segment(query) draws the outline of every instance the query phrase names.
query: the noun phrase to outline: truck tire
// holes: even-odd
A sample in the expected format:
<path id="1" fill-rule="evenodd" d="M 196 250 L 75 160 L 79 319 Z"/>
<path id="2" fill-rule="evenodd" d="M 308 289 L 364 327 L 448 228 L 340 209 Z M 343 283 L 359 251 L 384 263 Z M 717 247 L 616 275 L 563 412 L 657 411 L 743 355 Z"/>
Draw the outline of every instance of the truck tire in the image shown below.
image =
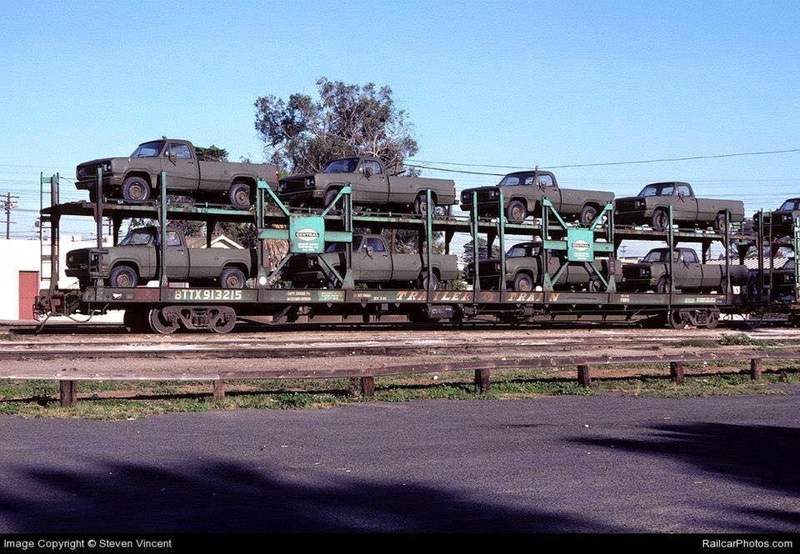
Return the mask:
<path id="1" fill-rule="evenodd" d="M 584 226 L 589 226 L 594 220 L 597 214 L 597 210 L 594 206 L 587 204 L 582 209 L 580 213 L 579 220 L 580 224 Z"/>
<path id="2" fill-rule="evenodd" d="M 240 289 L 245 288 L 246 280 L 245 274 L 239 268 L 224 268 L 220 275 L 220 287 L 228 289 Z"/>
<path id="3" fill-rule="evenodd" d="M 436 290 L 439 285 L 439 280 L 435 272 L 432 272 L 431 277 L 431 289 Z M 424 291 L 428 289 L 428 275 L 426 271 L 421 278 L 421 287 Z"/>
<path id="4" fill-rule="evenodd" d="M 529 274 L 523 273 L 519 273 L 514 277 L 513 287 L 514 291 L 519 292 L 531 292 L 533 289 L 533 280 Z"/>
<path id="5" fill-rule="evenodd" d="M 652 219 L 652 228 L 657 231 L 666 231 L 669 224 L 669 219 L 668 214 L 666 210 L 662 208 L 657 208 L 653 214 Z"/>
<path id="6" fill-rule="evenodd" d="M 713 223 L 713 227 L 716 232 L 721 234 L 725 232 L 726 228 L 727 220 L 726 213 L 722 212 L 716 215 L 716 217 Z"/>
<path id="7" fill-rule="evenodd" d="M 136 287 L 138 283 L 138 275 L 136 271 L 133 267 L 126 265 L 118 265 L 113 268 L 110 274 L 109 281 L 109 287 L 129 288 Z"/>
<path id="8" fill-rule="evenodd" d="M 662 294 L 666 294 L 670 292 L 670 278 L 664 274 L 658 281 L 656 285 L 656 292 Z"/>
<path id="9" fill-rule="evenodd" d="M 235 208 L 245 210 L 250 209 L 252 204 L 251 199 L 252 197 L 250 184 L 243 182 L 234 182 L 229 190 L 228 196 L 230 205 Z"/>
<path id="10" fill-rule="evenodd" d="M 515 199 L 510 201 L 506 209 L 506 214 L 507 220 L 511 223 L 522 223 L 527 216 L 527 209 L 524 203 L 520 200 Z"/>
<path id="11" fill-rule="evenodd" d="M 414 203 L 414 213 L 421 216 L 426 216 L 427 212 L 427 200 L 425 195 L 421 194 L 417 196 L 417 197 Z M 435 212 L 435 203 L 432 197 L 431 203 L 434 207 Z"/>
<path id="12" fill-rule="evenodd" d="M 327 190 L 323 200 L 324 204 L 324 208 L 328 208 L 334 201 L 339 193 L 339 189 L 331 189 Z M 333 215 L 338 214 L 338 209 L 332 209 L 328 212 Z"/>
<path id="13" fill-rule="evenodd" d="M 122 196 L 125 201 L 132 202 L 143 202 L 149 200 L 151 193 L 150 185 L 148 183 L 144 178 L 136 176 L 132 176 L 125 179 L 122 186 Z"/>

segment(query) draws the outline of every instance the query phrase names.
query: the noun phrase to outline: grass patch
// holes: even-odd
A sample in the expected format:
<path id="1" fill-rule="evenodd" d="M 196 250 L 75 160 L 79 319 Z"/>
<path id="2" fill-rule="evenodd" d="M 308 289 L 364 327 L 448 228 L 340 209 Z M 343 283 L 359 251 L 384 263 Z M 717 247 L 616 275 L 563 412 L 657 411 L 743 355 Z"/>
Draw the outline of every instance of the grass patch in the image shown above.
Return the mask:
<path id="1" fill-rule="evenodd" d="M 765 369 L 777 372 L 764 374 L 760 382 L 752 382 L 747 373 L 731 373 L 731 365 L 720 362 L 720 375 L 712 365 L 687 364 L 685 383 L 679 387 L 670 381 L 663 366 L 631 367 L 626 371 L 640 373 L 656 369 L 659 375 L 627 376 L 621 365 L 608 370 L 598 369 L 593 372 L 593 387 L 579 387 L 572 368 L 545 370 L 513 370 L 493 373 L 490 392 L 480 395 L 475 393 L 470 371 L 438 375 L 391 376 L 376 379 L 376 391 L 373 399 L 347 395 L 349 380 L 264 380 L 234 381 L 226 384 L 227 396 L 216 402 L 211 395 L 211 383 L 174 381 L 154 382 L 82 382 L 78 384 L 80 401 L 72 408 L 62 408 L 58 403 L 58 387 L 54 381 L 0 382 L 0 414 L 28 417 L 73 417 L 93 419 L 129 419 L 176 412 L 201 412 L 213 410 L 254 409 L 315 409 L 360 403 L 365 401 L 398 402 L 431 399 L 465 400 L 486 399 L 518 399 L 560 395 L 584 396 L 602 394 L 615 394 L 640 397 L 678 398 L 750 394 L 785 394 L 788 390 L 784 384 L 800 384 L 800 367 L 788 367 L 778 360 L 765 362 Z M 690 375 L 692 367 L 703 374 Z"/>
<path id="2" fill-rule="evenodd" d="M 760 345 L 759 341 L 747 335 L 725 335 L 718 340 L 720 345 L 728 346 L 737 345 Z"/>

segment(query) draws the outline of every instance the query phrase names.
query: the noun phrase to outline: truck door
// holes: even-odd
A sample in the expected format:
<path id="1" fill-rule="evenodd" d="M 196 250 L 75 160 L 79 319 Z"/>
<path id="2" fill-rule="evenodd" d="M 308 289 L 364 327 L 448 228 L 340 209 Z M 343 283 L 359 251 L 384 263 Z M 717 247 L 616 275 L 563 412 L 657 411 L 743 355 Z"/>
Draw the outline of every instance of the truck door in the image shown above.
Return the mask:
<path id="1" fill-rule="evenodd" d="M 376 237 L 368 237 L 363 240 L 358 253 L 361 280 L 373 282 L 382 282 L 391 280 L 392 276 L 392 258 L 383 240 Z"/>
<path id="2" fill-rule="evenodd" d="M 674 205 L 675 207 L 675 211 L 681 214 L 678 219 L 686 221 L 693 221 L 697 220 L 698 214 L 698 203 L 691 190 L 688 185 L 680 183 L 676 185 L 675 194 L 677 199 Z"/>
<path id="3" fill-rule="evenodd" d="M 188 250 L 180 236 L 177 232 L 169 231 L 167 235 L 166 262 L 167 260 L 167 275 L 170 280 L 185 280 L 188 278 L 190 261 Z"/>
<path id="4" fill-rule="evenodd" d="M 360 171 L 363 177 L 365 191 L 367 196 L 367 200 L 372 203 L 384 204 L 388 202 L 389 196 L 389 181 L 383 170 L 382 166 L 377 160 L 362 160 Z"/>
<path id="5" fill-rule="evenodd" d="M 165 153 L 166 158 L 163 165 L 168 176 L 169 189 L 191 192 L 195 191 L 199 183 L 199 166 L 190 147 L 184 143 L 169 143 Z"/>
<path id="6" fill-rule="evenodd" d="M 679 250 L 678 270 L 676 268 L 676 285 L 678 288 L 699 289 L 705 286 L 704 281 L 704 267 L 693 250 Z"/>
<path id="7" fill-rule="evenodd" d="M 536 177 L 537 181 L 537 185 L 543 196 L 546 196 L 552 203 L 555 209 L 560 212 L 562 211 L 562 201 L 561 192 L 550 174 L 542 173 L 537 173 Z M 533 217 L 539 217 L 538 213 Z"/>

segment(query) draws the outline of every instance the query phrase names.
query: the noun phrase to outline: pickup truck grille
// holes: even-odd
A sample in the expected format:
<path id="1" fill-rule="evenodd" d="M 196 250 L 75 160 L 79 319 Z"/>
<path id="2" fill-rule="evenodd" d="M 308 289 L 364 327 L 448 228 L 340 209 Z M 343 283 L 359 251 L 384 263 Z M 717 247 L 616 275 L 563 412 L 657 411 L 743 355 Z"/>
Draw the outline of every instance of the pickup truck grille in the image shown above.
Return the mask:
<path id="1" fill-rule="evenodd" d="M 76 176 L 79 180 L 86 180 L 96 178 L 98 166 L 99 168 L 101 164 L 85 164 L 77 167 Z"/>
<path id="2" fill-rule="evenodd" d="M 471 205 L 473 191 L 466 190 L 461 193 L 461 203 L 468 206 Z M 477 191 L 477 199 L 478 203 L 486 202 L 494 199 L 490 198 L 490 191 L 484 190 L 482 191 Z"/>
<path id="3" fill-rule="evenodd" d="M 281 186 L 279 190 L 282 193 L 292 193 L 307 190 L 306 183 L 305 179 L 289 179 L 280 181 Z"/>
<path id="4" fill-rule="evenodd" d="M 638 201 L 635 199 L 628 200 L 616 200 L 616 207 L 617 211 L 622 211 L 620 212 L 629 211 L 633 211 L 637 209 L 636 205 Z"/>

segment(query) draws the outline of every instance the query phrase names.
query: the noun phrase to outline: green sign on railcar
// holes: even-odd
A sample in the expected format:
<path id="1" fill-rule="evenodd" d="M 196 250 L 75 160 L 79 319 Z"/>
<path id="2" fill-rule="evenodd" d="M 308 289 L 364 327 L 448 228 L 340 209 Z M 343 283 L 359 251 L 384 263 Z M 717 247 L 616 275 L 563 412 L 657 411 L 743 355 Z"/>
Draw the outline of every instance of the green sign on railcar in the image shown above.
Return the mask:
<path id="1" fill-rule="evenodd" d="M 325 247 L 325 221 L 323 217 L 319 216 L 291 216 L 289 228 L 290 248 L 290 253 L 309 254 L 319 254 L 324 253 Z"/>
<path id="2" fill-rule="evenodd" d="M 593 262 L 595 258 L 594 255 L 594 234 L 592 229 L 578 228 L 569 228 L 567 231 L 567 249 L 568 261 L 585 262 Z"/>

